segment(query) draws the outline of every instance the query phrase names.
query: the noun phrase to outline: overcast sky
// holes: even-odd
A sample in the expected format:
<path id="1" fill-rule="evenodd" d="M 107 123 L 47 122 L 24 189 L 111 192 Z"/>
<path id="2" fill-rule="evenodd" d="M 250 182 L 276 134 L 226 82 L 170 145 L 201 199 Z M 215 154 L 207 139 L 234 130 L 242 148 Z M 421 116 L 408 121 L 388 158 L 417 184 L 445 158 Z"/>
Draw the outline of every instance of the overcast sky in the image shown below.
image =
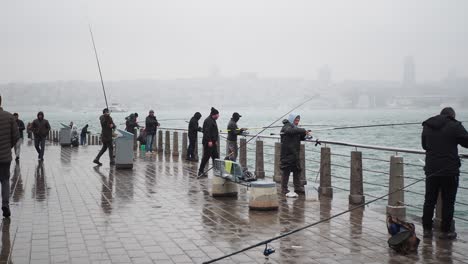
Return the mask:
<path id="1" fill-rule="evenodd" d="M 0 19 L 0 82 L 28 82 L 66 80 L 99 80 L 98 73 L 88 29 L 88 20 L 92 25 L 105 81 L 141 79 L 165 79 L 209 76 L 214 69 L 218 68 L 222 76 L 234 76 L 242 72 L 255 72 L 262 77 L 294 77 L 315 79 L 319 68 L 326 64 L 331 68 L 334 81 L 355 79 L 377 80 L 401 80 L 404 57 L 410 55 L 414 57 L 417 81 L 438 80 L 446 76 L 449 71 L 456 70 L 459 76 L 468 76 L 468 1 L 460 0 L 421 1 L 403 0 L 347 0 L 339 1 L 323 0 L 319 1 L 233 0 L 229 1 L 217 0 L 157 1 L 87 0 L 1 0 Z"/>

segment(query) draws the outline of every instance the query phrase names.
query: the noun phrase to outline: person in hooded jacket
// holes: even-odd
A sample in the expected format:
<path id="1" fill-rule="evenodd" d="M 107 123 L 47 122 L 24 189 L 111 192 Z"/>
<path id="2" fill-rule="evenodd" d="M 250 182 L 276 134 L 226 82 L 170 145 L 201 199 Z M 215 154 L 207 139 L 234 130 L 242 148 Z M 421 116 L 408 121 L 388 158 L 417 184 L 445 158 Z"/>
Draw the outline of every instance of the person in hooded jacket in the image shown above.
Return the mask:
<path id="1" fill-rule="evenodd" d="M 238 113 L 234 112 L 231 119 L 228 124 L 227 129 L 228 133 L 226 145 L 226 158 L 230 160 L 235 162 L 237 159 L 238 155 L 238 151 L 237 136 L 242 134 L 247 129 L 243 128 L 239 129 L 237 125 L 237 123 L 242 116 Z"/>
<path id="2" fill-rule="evenodd" d="M 450 106 L 443 109 L 439 115 L 430 118 L 423 122 L 423 131 L 421 137 L 422 146 L 426 153 L 424 170 L 426 177 L 425 199 L 424 203 L 422 220 L 424 232 L 424 237 L 428 238 L 432 237 L 432 219 L 439 192 L 440 190 L 442 197 L 442 218 L 440 238 L 445 239 L 454 239 L 457 235 L 452 224 L 454 211 L 454 207 L 459 181 L 460 167 L 461 165 L 458 153 L 458 144 L 468 149 L 468 133 L 460 122 L 455 119 L 456 113 Z"/>
<path id="3" fill-rule="evenodd" d="M 299 180 L 301 170 L 300 161 L 300 144 L 310 132 L 302 128 L 297 127 L 300 121 L 300 115 L 293 113 L 291 113 L 288 118 L 283 120 L 283 126 L 281 130 L 281 143 L 280 168 L 282 173 L 281 188 L 282 193 L 285 194 L 289 192 L 288 187 L 289 178 L 291 171 L 293 174 L 294 191 L 297 193 L 304 193 L 304 187 L 300 185 L 300 178 Z"/>
<path id="4" fill-rule="evenodd" d="M 199 127 L 199 121 L 202 116 L 200 112 L 196 112 L 192 118 L 190 120 L 188 127 L 188 131 L 189 147 L 188 145 L 186 160 L 192 161 L 196 161 L 197 159 L 195 155 L 195 149 L 197 146 L 197 142 L 198 132 L 202 132 L 203 131 L 201 127 Z"/>
<path id="5" fill-rule="evenodd" d="M 115 127 L 115 125 L 111 116 L 110 115 L 109 111 L 107 108 L 103 109 L 103 115 L 100 116 L 100 121 L 102 129 L 101 135 L 102 147 L 100 151 L 96 157 L 93 161 L 95 163 L 100 166 L 103 164 L 99 161 L 101 156 L 102 156 L 107 149 L 109 149 L 109 153 L 110 165 L 114 165 L 115 163 L 113 153 L 113 130 Z"/>
<path id="6" fill-rule="evenodd" d="M 44 114 L 41 110 L 37 115 L 37 119 L 34 120 L 32 124 L 32 128 L 34 135 L 34 139 L 35 147 L 38 153 L 38 159 L 43 162 L 43 158 L 45 149 L 45 142 L 46 138 L 48 135 L 51 128 L 49 123 L 48 120 L 44 119 Z"/>
<path id="7" fill-rule="evenodd" d="M 217 148 L 218 143 L 219 145 L 219 132 L 216 121 L 219 117 L 219 111 L 212 106 L 210 114 L 204 121 L 203 126 L 203 137 L 202 141 L 203 149 L 203 157 L 200 166 L 198 174 L 199 177 L 205 177 L 208 175 L 204 171 L 205 166 L 208 162 L 211 157 L 214 164 L 214 160 L 219 158 L 219 154 Z"/>
<path id="8" fill-rule="evenodd" d="M 140 127 L 138 124 L 137 117 L 138 119 L 138 113 L 133 113 L 128 117 L 126 119 L 126 131 L 133 134 L 135 133 L 135 128 L 139 128 Z"/>
<path id="9" fill-rule="evenodd" d="M 153 151 L 152 147 L 154 143 L 153 143 L 155 136 L 157 132 L 157 128 L 161 125 L 160 124 L 157 120 L 156 116 L 154 114 L 154 110 L 150 110 L 148 115 L 145 120 L 146 141 L 146 149 L 148 153 L 152 153 Z"/>
<path id="10" fill-rule="evenodd" d="M 87 134 L 89 134 L 88 128 L 89 126 L 87 123 L 82 129 L 80 135 L 80 143 L 81 145 L 85 145 L 86 144 L 86 140 Z"/>

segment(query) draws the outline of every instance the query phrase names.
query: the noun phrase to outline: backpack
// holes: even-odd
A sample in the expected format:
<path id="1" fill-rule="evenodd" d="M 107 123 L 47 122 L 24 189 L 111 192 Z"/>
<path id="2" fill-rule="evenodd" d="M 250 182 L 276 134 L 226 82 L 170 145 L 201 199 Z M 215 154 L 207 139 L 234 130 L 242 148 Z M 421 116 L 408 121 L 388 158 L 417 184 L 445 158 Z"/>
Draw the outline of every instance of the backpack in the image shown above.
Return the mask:
<path id="1" fill-rule="evenodd" d="M 387 219 L 387 228 L 390 235 L 392 235 L 388 240 L 389 247 L 393 249 L 397 252 L 404 255 L 417 251 L 420 241 L 420 239 L 416 236 L 414 224 L 402 221 L 396 217 L 388 216 Z"/>

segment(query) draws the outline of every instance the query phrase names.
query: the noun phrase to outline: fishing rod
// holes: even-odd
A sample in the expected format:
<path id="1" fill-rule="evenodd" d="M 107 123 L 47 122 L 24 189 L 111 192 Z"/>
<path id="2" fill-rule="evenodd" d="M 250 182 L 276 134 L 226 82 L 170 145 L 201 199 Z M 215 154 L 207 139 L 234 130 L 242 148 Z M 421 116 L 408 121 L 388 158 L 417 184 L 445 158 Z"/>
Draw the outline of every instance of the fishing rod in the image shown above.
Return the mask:
<path id="1" fill-rule="evenodd" d="M 106 107 L 108 110 L 108 103 L 105 89 L 102 74 L 100 64 L 94 39 L 90 23 L 89 25 L 89 29 L 93 46 L 97 63 L 98 68 L 100 76 L 101 83 L 103 91 Z"/>

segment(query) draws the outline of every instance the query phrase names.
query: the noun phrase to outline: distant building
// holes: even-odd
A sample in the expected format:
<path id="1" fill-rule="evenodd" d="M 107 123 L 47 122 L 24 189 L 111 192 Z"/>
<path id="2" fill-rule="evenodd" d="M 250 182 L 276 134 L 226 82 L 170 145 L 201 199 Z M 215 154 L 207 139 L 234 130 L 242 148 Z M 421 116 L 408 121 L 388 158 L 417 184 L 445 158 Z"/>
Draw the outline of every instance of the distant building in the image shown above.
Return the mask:
<path id="1" fill-rule="evenodd" d="M 415 66 L 414 62 L 413 57 L 409 56 L 407 56 L 404 60 L 403 82 L 403 86 L 406 87 L 413 87 L 415 84 Z"/>

